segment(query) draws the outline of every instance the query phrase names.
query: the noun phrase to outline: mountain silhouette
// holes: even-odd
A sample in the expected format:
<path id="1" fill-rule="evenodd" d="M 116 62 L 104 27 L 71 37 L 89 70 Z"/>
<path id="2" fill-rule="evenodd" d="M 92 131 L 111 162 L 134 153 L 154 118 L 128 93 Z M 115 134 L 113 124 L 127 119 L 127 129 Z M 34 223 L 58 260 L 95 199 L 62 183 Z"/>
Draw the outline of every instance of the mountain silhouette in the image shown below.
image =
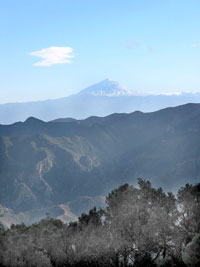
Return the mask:
<path id="1" fill-rule="evenodd" d="M 58 120 L 50 122 L 44 122 L 35 118 L 28 118 L 24 123 L 20 122 L 9 125 L 0 125 L 0 179 L 1 183 L 0 192 L 0 204 L 16 212 L 26 212 L 32 209 L 40 209 L 71 202 L 78 198 L 104 196 L 112 189 L 127 182 L 131 184 L 135 184 L 139 176 L 149 180 L 156 186 L 162 186 L 166 190 L 175 190 L 186 183 L 192 183 L 199 182 L 200 164 L 200 150 L 197 144 L 200 142 L 200 104 L 188 104 L 172 108 L 168 108 L 150 113 L 145 113 L 137 111 L 129 114 L 117 113 L 104 117 L 90 117 L 84 120 Z M 78 210 L 81 211 L 81 205 Z"/>
<path id="2" fill-rule="evenodd" d="M 74 95 L 62 98 L 43 101 L 16 103 L 0 104 L 0 124 L 9 124 L 18 121 L 23 121 L 30 117 L 35 117 L 41 120 L 47 121 L 54 120 L 58 118 L 67 118 L 84 119 L 91 116 L 106 116 L 112 113 L 129 113 L 138 110 L 145 112 L 151 112 L 168 107 L 172 107 L 188 103 L 200 103 L 200 93 L 179 93 L 169 94 L 151 95 L 153 94 L 144 95 L 138 92 L 125 87 L 116 82 L 106 78 L 105 80 L 91 86 Z"/>

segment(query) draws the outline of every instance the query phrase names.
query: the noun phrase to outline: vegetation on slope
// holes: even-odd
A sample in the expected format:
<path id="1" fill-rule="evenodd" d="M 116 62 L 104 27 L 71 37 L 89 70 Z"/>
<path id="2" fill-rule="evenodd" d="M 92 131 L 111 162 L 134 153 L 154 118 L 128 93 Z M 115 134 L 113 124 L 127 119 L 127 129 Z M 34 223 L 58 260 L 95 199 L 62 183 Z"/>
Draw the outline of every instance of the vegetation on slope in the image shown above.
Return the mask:
<path id="1" fill-rule="evenodd" d="M 146 267 L 161 266 L 199 266 L 200 262 L 200 245 L 199 241 L 200 229 L 200 184 L 192 185 L 187 184 L 185 187 L 180 188 L 176 197 L 171 193 L 166 193 L 160 188 L 156 189 L 152 187 L 150 182 L 139 178 L 137 187 L 130 186 L 125 184 L 109 193 L 106 199 L 107 207 L 103 210 L 97 210 L 94 208 L 87 214 L 82 214 L 76 222 L 65 224 L 58 220 L 53 219 L 49 217 L 37 223 L 30 226 L 20 225 L 12 225 L 11 228 L 6 230 L 1 227 L 0 232 L 0 267 L 65 267 L 93 267 L 114 266 L 112 267 L 142 266 Z"/>
<path id="2" fill-rule="evenodd" d="M 106 195 L 111 189 L 125 183 L 135 184 L 138 177 L 146 177 L 157 186 L 161 186 L 166 190 L 175 191 L 179 187 L 188 182 L 193 183 L 200 181 L 200 151 L 197 145 L 200 141 L 200 104 L 190 104 L 173 108 L 169 108 L 151 113 L 134 112 L 130 114 L 113 114 L 103 118 L 91 117 L 82 121 L 58 122 L 43 122 L 34 118 L 29 118 L 23 123 L 17 123 L 10 125 L 0 125 L 0 204 L 16 212 L 23 212 L 34 209 L 39 209 L 70 202 L 77 197 Z"/>

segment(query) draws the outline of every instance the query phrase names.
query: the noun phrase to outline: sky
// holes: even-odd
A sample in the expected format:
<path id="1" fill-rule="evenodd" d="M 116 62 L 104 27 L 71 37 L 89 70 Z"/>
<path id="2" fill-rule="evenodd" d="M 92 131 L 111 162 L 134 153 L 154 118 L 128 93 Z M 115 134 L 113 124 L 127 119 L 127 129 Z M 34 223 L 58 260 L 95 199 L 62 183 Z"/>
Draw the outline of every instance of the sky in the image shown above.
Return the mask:
<path id="1" fill-rule="evenodd" d="M 0 103 L 33 101 L 63 97 L 76 93 L 88 86 L 109 78 L 125 86 L 142 93 L 149 92 L 157 93 L 187 91 L 200 92 L 200 0 L 194 0 L 77 0 L 1 0 L 0 7 L 0 32 L 1 36 L 0 49 Z"/>

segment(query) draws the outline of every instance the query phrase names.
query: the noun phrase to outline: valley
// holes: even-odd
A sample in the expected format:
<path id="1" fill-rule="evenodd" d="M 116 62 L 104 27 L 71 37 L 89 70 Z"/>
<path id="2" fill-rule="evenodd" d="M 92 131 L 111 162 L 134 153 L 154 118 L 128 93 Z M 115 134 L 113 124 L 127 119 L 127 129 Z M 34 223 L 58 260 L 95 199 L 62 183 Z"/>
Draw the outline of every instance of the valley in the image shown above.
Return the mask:
<path id="1" fill-rule="evenodd" d="M 1 162 L 0 171 L 0 204 L 16 213 L 40 210 L 38 218 L 45 215 L 47 208 L 56 207 L 50 212 L 52 216 L 65 214 L 62 209 L 57 213 L 53 211 L 60 205 L 66 205 L 74 215 L 68 218 L 64 215 L 65 220 L 71 221 L 73 216 L 77 216 L 95 206 L 99 207 L 103 205 L 102 198 L 113 188 L 125 183 L 135 184 L 139 177 L 150 180 L 157 187 L 162 186 L 166 191 L 170 190 L 176 192 L 177 188 L 186 184 L 199 182 L 200 164 L 200 152 L 197 145 L 200 141 L 200 104 L 188 104 L 149 113 L 145 113 L 137 111 L 128 114 L 124 113 L 117 113 L 104 117 L 90 117 L 84 120 L 66 119 L 45 122 L 33 117 L 28 118 L 25 122 L 19 122 L 9 125 L 0 125 L 0 158 Z M 81 200 L 78 211 L 71 202 L 85 198 L 94 199 L 85 206 Z"/>

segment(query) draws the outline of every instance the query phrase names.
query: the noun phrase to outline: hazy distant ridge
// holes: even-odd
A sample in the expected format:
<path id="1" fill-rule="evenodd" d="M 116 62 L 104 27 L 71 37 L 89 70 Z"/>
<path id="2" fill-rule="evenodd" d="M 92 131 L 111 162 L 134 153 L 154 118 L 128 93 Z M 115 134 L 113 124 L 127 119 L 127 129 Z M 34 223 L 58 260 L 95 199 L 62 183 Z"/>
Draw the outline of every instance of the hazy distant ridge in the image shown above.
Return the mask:
<path id="1" fill-rule="evenodd" d="M 90 116 L 105 116 L 109 114 L 118 112 L 119 113 L 127 112 L 129 113 L 138 110 L 145 112 L 155 111 L 163 108 L 175 106 L 188 103 L 200 103 L 200 93 L 182 93 L 154 95 L 151 94 L 147 95 L 141 95 L 139 92 L 131 90 L 113 81 L 106 79 L 106 80 L 91 86 L 74 95 L 68 97 L 52 100 L 22 103 L 18 103 L 0 104 L 0 124 L 9 124 L 18 121 L 25 121 L 28 117 L 33 116 L 45 121 L 53 120 L 59 118 L 69 118 L 84 119 Z"/>

